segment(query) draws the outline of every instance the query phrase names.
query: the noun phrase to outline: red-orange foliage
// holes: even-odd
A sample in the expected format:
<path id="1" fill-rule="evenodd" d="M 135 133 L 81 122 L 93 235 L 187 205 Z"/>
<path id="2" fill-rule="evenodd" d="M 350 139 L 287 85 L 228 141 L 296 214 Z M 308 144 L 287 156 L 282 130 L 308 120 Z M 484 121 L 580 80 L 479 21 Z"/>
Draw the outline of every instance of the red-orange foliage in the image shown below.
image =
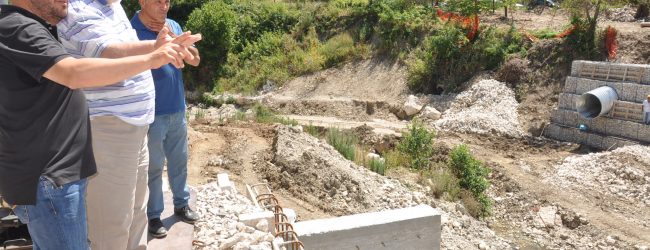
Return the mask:
<path id="1" fill-rule="evenodd" d="M 612 60 L 616 58 L 617 54 L 618 44 L 616 36 L 617 36 L 617 31 L 614 27 L 608 26 L 606 30 L 605 39 L 605 48 L 607 52 L 608 58 L 608 59 Z"/>

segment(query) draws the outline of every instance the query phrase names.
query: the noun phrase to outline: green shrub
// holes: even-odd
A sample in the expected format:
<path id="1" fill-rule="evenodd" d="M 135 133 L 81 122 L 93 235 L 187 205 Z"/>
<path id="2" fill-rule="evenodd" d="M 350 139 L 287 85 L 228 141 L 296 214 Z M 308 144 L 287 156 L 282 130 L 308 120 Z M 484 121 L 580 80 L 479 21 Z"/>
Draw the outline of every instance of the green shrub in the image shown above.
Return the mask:
<path id="1" fill-rule="evenodd" d="M 264 34 L 256 41 L 248 46 L 237 56 L 231 56 L 229 62 L 225 67 L 224 76 L 217 81 L 217 85 L 223 90 L 252 93 L 268 82 L 280 85 L 284 83 L 293 77 L 322 69 L 324 58 L 317 52 L 320 45 L 316 36 L 315 31 L 311 31 L 301 43 L 295 40 L 289 35 L 269 32 Z"/>
<path id="2" fill-rule="evenodd" d="M 500 29 L 492 27 L 480 29 L 477 37 L 471 41 L 466 38 L 467 31 L 455 25 L 447 24 L 426 39 L 423 48 L 416 53 L 416 59 L 409 63 L 408 85 L 413 90 L 434 93 L 445 91 L 450 92 L 457 91 L 459 84 L 468 80 L 479 71 L 495 69 L 506 59 L 507 55 L 524 51 L 521 35 L 512 27 L 508 29 Z"/>
<path id="3" fill-rule="evenodd" d="M 399 151 L 405 154 L 409 158 L 410 168 L 423 169 L 429 167 L 429 159 L 433 153 L 433 139 L 435 136 L 435 131 L 431 131 L 426 128 L 422 122 L 416 119 L 412 121 L 408 128 L 408 131 L 404 133 L 403 137 L 398 146 Z"/>
<path id="4" fill-rule="evenodd" d="M 385 161 L 378 159 L 374 158 L 370 160 L 369 165 L 370 169 L 374 172 L 379 173 L 377 174 L 383 175 L 385 174 L 386 166 Z"/>
<path id="5" fill-rule="evenodd" d="M 542 28 L 544 29 L 540 29 L 532 31 L 531 34 L 532 35 L 540 39 L 551 39 L 556 37 L 558 33 L 558 32 L 555 31 L 549 28 Z"/>
<path id="6" fill-rule="evenodd" d="M 327 142 L 331 145 L 348 160 L 354 161 L 356 157 L 356 150 L 357 138 L 352 135 L 348 133 L 343 132 L 336 128 L 332 128 L 328 130 L 327 138 Z"/>
<path id="7" fill-rule="evenodd" d="M 233 52 L 242 51 L 247 45 L 256 41 L 265 33 L 278 33 L 282 34 L 287 32 L 298 22 L 298 18 L 300 14 L 300 10 L 296 8 L 289 8 L 287 3 L 266 0 L 258 1 L 233 1 L 232 8 L 237 14 L 237 29 L 235 37 L 235 42 L 233 48 Z"/>
<path id="8" fill-rule="evenodd" d="M 223 2 L 219 1 L 212 1 L 205 4 L 199 9 L 193 11 L 188 20 L 186 28 L 195 33 L 202 33 L 203 39 L 196 45 L 201 52 L 202 62 L 200 67 L 194 70 L 194 81 L 211 84 L 214 78 L 222 73 L 222 68 L 228 60 L 228 54 L 234 43 L 235 32 L 237 17 L 235 13 L 230 6 Z"/>
<path id="9" fill-rule="evenodd" d="M 377 15 L 377 26 L 378 33 L 381 38 L 379 48 L 394 54 L 395 50 L 404 50 L 416 46 L 432 28 L 435 21 L 432 14 L 432 9 L 426 7 L 422 5 L 409 4 L 404 1 L 376 1 L 371 8 Z"/>
<path id="10" fill-rule="evenodd" d="M 490 214 L 492 202 L 484 193 L 486 191 L 490 184 L 487 178 L 489 173 L 489 169 L 483 166 L 481 162 L 472 156 L 467 145 L 461 144 L 453 149 L 450 154 L 449 161 L 449 166 L 454 173 L 459 179 L 459 183 L 461 187 L 469 191 L 482 206 L 480 216 L 486 216 Z"/>
<path id="11" fill-rule="evenodd" d="M 345 33 L 333 37 L 330 39 L 320 47 L 319 52 L 324 58 L 326 67 L 332 67 L 356 57 L 357 51 L 354 42 L 352 38 L 349 34 Z"/>

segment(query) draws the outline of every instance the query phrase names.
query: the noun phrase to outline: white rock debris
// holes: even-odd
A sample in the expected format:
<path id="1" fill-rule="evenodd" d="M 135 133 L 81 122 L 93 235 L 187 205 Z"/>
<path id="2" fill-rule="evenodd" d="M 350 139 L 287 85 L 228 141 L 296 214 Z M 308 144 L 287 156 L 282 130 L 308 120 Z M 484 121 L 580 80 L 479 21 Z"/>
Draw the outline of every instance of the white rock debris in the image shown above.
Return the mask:
<path id="1" fill-rule="evenodd" d="M 274 238 L 268 231 L 268 221 L 264 220 L 260 220 L 257 224 L 257 228 L 249 227 L 238 221 L 238 216 L 245 213 L 260 212 L 262 210 L 251 203 L 249 199 L 244 196 L 238 194 L 234 194 L 229 191 L 222 191 L 218 186 L 217 182 L 213 182 L 197 188 L 197 212 L 203 216 L 195 225 L 195 240 L 202 242 L 201 246 L 195 244 L 194 249 L 216 249 L 220 250 L 233 249 L 241 250 L 245 249 L 270 250 L 272 241 Z"/>
<path id="2" fill-rule="evenodd" d="M 517 109 L 519 105 L 515 99 L 514 92 L 503 83 L 495 80 L 481 80 L 457 96 L 449 109 L 444 112 L 441 119 L 435 122 L 434 125 L 440 129 L 466 133 L 487 134 L 500 136 L 505 135 L 513 137 L 522 137 L 524 133 L 519 123 Z"/>
<path id="3" fill-rule="evenodd" d="M 642 206 L 650 206 L 650 147 L 644 146 L 637 145 L 619 148 L 610 152 L 597 153 L 593 153 L 586 155 L 579 155 L 566 158 L 563 163 L 555 167 L 555 171 L 546 175 L 543 181 L 560 187 L 571 188 L 577 188 L 597 190 L 603 195 L 615 197 L 626 200 L 638 202 Z"/>

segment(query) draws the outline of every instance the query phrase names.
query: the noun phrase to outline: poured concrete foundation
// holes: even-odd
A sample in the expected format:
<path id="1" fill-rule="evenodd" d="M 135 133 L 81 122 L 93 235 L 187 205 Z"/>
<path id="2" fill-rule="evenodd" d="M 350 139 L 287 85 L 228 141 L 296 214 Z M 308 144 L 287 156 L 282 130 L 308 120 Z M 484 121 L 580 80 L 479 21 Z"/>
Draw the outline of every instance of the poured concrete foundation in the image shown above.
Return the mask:
<path id="1" fill-rule="evenodd" d="M 441 233 L 441 214 L 435 209 L 426 205 L 421 205 L 415 207 L 338 217 L 300 222 L 294 224 L 294 230 L 307 249 L 332 250 L 363 250 L 386 249 L 428 249 L 435 250 L 440 249 Z"/>

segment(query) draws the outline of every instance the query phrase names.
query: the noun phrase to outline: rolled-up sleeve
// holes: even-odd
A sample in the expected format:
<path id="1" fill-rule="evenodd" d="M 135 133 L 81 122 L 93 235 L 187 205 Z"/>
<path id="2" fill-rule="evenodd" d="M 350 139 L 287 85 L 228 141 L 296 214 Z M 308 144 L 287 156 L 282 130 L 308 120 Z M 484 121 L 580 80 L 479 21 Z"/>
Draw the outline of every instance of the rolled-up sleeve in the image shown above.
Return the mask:
<path id="1" fill-rule="evenodd" d="M 57 25 L 60 40 L 69 53 L 77 57 L 100 57 L 104 50 L 112 44 L 131 41 L 132 35 L 136 33 L 128 23 L 120 22 L 115 22 L 111 19 L 106 17 L 106 13 L 114 11 L 110 6 L 104 6 L 104 8 L 91 8 L 82 1 L 71 3 L 68 9 L 68 16 Z"/>

